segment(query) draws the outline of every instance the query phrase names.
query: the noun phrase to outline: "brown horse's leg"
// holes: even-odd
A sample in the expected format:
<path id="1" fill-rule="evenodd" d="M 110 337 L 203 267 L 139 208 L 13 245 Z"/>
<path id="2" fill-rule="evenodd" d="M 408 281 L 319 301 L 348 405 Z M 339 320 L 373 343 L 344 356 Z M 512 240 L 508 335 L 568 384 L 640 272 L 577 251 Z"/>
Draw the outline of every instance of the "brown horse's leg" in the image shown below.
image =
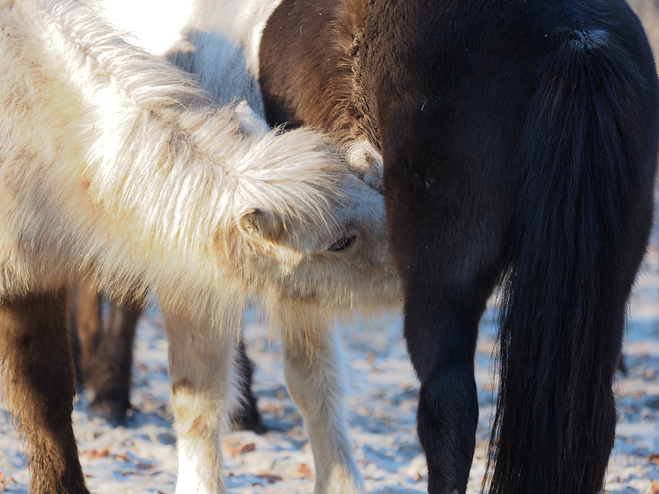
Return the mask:
<path id="1" fill-rule="evenodd" d="M 89 375 L 88 384 L 95 390 L 96 395 L 92 405 L 94 411 L 112 423 L 124 424 L 127 411 L 130 407 L 131 373 L 134 343 L 136 327 L 143 308 L 142 299 L 120 302 L 112 301 L 108 322 L 99 341 L 94 367 Z"/>
<path id="2" fill-rule="evenodd" d="M 31 494 L 77 493 L 87 493 L 78 456 L 71 420 L 72 403 L 75 391 L 75 378 L 68 331 L 67 294 L 64 289 L 53 293 L 44 293 L 0 302 L 0 363 L 5 382 L 4 393 L 18 433 L 25 438 L 25 447 L 31 471 Z"/>
<path id="3" fill-rule="evenodd" d="M 77 286 L 75 314 L 74 322 L 79 343 L 81 377 L 80 382 L 95 391 L 96 396 L 91 405 L 95 412 L 115 424 L 125 423 L 126 412 L 130 407 L 130 400 L 132 353 L 136 326 L 142 311 L 142 301 L 112 302 L 107 327 L 103 325 L 102 310 L 103 296 L 93 285 L 81 279 Z"/>
<path id="4" fill-rule="evenodd" d="M 75 326 L 80 347 L 80 368 L 82 375 L 79 379 L 79 383 L 84 383 L 89 379 L 93 372 L 95 365 L 95 358 L 101 336 L 102 327 L 101 310 L 102 297 L 94 287 L 87 281 L 83 280 L 79 280 L 76 288 L 75 305 Z"/>

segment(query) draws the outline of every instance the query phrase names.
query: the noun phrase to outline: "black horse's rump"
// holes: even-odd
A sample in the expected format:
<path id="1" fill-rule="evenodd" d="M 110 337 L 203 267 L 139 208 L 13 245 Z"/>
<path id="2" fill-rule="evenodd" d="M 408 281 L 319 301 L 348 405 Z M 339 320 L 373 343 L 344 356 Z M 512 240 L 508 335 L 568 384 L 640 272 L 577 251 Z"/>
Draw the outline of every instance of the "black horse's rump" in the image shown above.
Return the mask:
<path id="1" fill-rule="evenodd" d="M 469 1 L 283 0 L 264 29 L 260 52 L 260 80 L 269 124 L 312 124 L 330 131 L 342 142 L 365 138 L 381 149 L 384 158 L 387 207 L 393 249 L 405 291 L 405 335 L 410 356 L 421 383 L 417 426 L 429 469 L 430 493 L 464 493 L 472 460 L 478 411 L 473 362 L 479 321 L 493 288 L 504 281 L 499 360 L 501 381 L 487 476 L 490 492 L 501 494 L 531 493 L 594 494 L 601 489 L 616 429 L 612 380 L 621 345 L 628 297 L 647 245 L 652 218 L 658 127 L 658 84 L 653 58 L 641 25 L 623 0 Z"/>

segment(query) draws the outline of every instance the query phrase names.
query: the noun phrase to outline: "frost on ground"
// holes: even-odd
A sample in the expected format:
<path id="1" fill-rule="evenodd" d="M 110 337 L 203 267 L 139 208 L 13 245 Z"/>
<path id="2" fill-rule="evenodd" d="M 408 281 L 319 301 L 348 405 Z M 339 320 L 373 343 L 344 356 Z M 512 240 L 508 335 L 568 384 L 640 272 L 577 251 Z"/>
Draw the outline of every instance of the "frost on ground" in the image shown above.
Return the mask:
<path id="1" fill-rule="evenodd" d="M 344 345 L 347 352 L 350 430 L 356 455 L 369 492 L 373 494 L 421 494 L 426 492 L 427 471 L 415 427 L 418 385 L 404 348 L 400 319 L 393 319 L 365 330 L 358 328 L 344 330 Z M 78 394 L 73 417 L 82 464 L 90 491 L 97 494 L 174 493 L 177 465 L 167 375 L 167 345 L 159 312 L 155 309 L 148 312 L 139 325 L 134 367 L 133 410 L 127 426 L 114 429 L 88 412 L 89 396 Z M 606 489 L 608 493 L 647 494 L 659 492 L 659 311 L 659 239 L 655 232 L 652 246 L 637 284 L 631 306 L 626 348 L 627 376 L 620 375 L 616 385 L 619 417 L 616 445 L 610 461 Z M 255 389 L 264 420 L 270 431 L 261 436 L 248 432 L 232 432 L 224 440 L 228 491 L 233 494 L 261 493 L 274 494 L 312 493 L 314 482 L 312 455 L 300 416 L 285 390 L 278 345 L 268 339 L 269 331 L 260 321 L 250 321 L 246 328 L 247 351 L 256 364 Z M 481 411 L 476 450 L 468 493 L 478 493 L 484 471 L 486 450 L 494 402 L 492 354 L 495 346 L 495 310 L 488 310 L 482 322 L 476 361 L 476 377 Z M 20 442 L 6 413 L 0 413 L 0 492 L 26 494 L 28 490 L 28 473 Z"/>

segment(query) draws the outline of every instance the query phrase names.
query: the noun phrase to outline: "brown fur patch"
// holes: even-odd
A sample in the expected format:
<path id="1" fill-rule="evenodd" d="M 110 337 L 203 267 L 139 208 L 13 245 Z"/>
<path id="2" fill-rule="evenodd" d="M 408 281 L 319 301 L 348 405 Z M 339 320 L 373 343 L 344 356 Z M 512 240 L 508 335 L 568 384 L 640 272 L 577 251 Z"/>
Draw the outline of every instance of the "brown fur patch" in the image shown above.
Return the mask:
<path id="1" fill-rule="evenodd" d="M 187 378 L 184 378 L 172 384 L 171 388 L 172 392 L 172 395 L 194 395 L 195 391 L 193 383 Z"/>
<path id="2" fill-rule="evenodd" d="M 377 123 L 373 117 L 376 113 L 370 86 L 371 81 L 364 77 L 361 67 L 362 28 L 368 13 L 369 1 L 318 1 L 312 10 L 305 3 L 292 0 L 283 0 L 270 17 L 263 32 L 259 55 L 259 81 L 263 96 L 267 120 L 270 125 L 286 123 L 293 126 L 309 125 L 328 130 L 342 146 L 361 139 L 370 141 L 379 147 L 379 135 Z M 309 55 L 322 52 L 322 61 Z M 285 58 L 279 56 L 283 51 L 290 55 Z"/>
<path id="3" fill-rule="evenodd" d="M 5 381 L 5 395 L 17 430 L 25 440 L 25 447 L 31 469 L 30 492 L 37 494 L 48 494 L 56 492 L 87 493 L 79 461 L 71 421 L 72 402 L 75 390 L 73 365 L 68 334 L 67 293 L 63 290 L 55 293 L 44 293 L 2 302 L 0 306 L 0 362 Z"/>

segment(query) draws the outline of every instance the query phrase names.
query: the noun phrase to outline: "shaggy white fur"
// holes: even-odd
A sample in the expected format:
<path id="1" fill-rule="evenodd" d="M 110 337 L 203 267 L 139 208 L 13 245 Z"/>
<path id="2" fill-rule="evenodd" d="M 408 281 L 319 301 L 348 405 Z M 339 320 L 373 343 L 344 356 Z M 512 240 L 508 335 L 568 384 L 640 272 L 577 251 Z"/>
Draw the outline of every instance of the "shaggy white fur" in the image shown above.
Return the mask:
<path id="1" fill-rule="evenodd" d="M 220 102 L 226 104 L 238 99 L 245 99 L 258 115 L 264 115 L 262 98 L 258 84 L 259 64 L 258 51 L 263 30 L 269 17 L 282 0 L 179 0 L 172 9 L 159 9 L 157 0 L 94 0 L 98 6 L 109 19 L 133 35 L 137 44 L 154 53 L 165 55 L 180 67 L 196 74 L 201 84 Z M 345 157 L 349 165 L 358 176 L 375 189 L 383 192 L 383 162 L 380 152 L 365 139 L 355 139 L 345 145 Z"/>
<path id="2" fill-rule="evenodd" d="M 66 285 L 76 276 L 87 276 L 119 296 L 155 290 L 166 318 L 170 343 L 170 371 L 180 458 L 178 493 L 224 492 L 219 447 L 222 423 L 234 399 L 230 356 L 238 333 L 246 293 L 258 293 L 283 331 L 289 387 L 307 422 L 317 466 L 317 493 L 362 492 L 362 483 L 348 443 L 342 405 L 340 350 L 333 344 L 329 325 L 336 314 L 349 315 L 353 309 L 370 310 L 398 304 L 398 283 L 389 254 L 382 196 L 347 171 L 344 161 L 324 136 L 305 128 L 286 133 L 268 132 L 264 122 L 245 105 L 218 108 L 194 80 L 162 59 L 134 46 L 97 15 L 97 9 L 76 0 L 5 0 L 0 3 L 0 248 L 0 302 Z M 221 87 L 222 72 L 206 72 L 210 87 Z M 194 66 L 209 67 L 212 61 L 191 59 Z M 251 1 L 251 13 L 270 14 Z"/>
<path id="3" fill-rule="evenodd" d="M 136 285 L 155 288 L 163 307 L 177 308 L 182 300 L 205 310 L 220 284 L 235 283 L 232 291 L 281 292 L 329 307 L 380 304 L 380 295 L 364 297 L 363 282 L 375 289 L 381 282 L 396 285 L 387 250 L 382 199 L 345 171 L 340 158 L 322 135 L 306 130 L 248 136 L 232 108 L 214 108 L 192 79 L 160 59 L 130 45 L 80 2 L 5 2 L 1 20 L 3 32 L 0 94 L 5 102 L 0 130 L 1 245 L 0 297 L 61 285 L 72 272 L 92 273 L 119 295 Z M 327 252 L 327 248 L 352 228 L 361 229 L 367 222 L 376 242 L 363 257 Z M 332 272 L 319 289 L 325 269 Z M 339 257 L 349 258 L 346 263 L 336 262 Z"/>

